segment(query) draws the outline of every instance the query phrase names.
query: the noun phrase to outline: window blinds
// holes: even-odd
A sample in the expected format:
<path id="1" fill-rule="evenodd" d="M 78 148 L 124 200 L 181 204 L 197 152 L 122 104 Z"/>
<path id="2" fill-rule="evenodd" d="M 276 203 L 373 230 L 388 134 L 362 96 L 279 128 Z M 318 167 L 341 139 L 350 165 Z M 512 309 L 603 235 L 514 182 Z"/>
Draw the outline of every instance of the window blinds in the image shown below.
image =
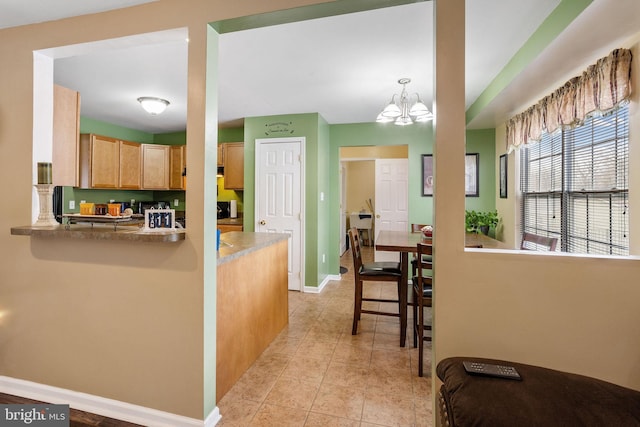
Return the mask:
<path id="1" fill-rule="evenodd" d="M 522 210 L 523 231 L 559 238 L 561 251 L 575 253 L 615 255 L 627 255 L 629 246 L 627 209 L 628 205 L 628 107 L 625 105 L 605 115 L 589 118 L 580 126 L 559 131 L 551 135 L 545 133 L 540 142 L 529 146 L 524 152 L 522 158 L 521 190 L 523 195 Z"/>

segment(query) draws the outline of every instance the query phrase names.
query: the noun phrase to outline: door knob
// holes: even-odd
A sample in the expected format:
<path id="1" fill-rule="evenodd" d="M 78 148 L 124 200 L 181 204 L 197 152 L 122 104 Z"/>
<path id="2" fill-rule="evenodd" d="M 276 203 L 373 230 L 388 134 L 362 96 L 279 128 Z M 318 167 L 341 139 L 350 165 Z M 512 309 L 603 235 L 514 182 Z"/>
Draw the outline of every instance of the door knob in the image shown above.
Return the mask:
<path id="1" fill-rule="evenodd" d="M 380 216 L 379 214 L 375 216 L 377 217 L 375 218 L 378 218 L 379 220 Z"/>
<path id="2" fill-rule="evenodd" d="M 264 220 L 262 220 L 258 223 L 260 223 L 260 225 L 266 225 L 266 221 Z"/>

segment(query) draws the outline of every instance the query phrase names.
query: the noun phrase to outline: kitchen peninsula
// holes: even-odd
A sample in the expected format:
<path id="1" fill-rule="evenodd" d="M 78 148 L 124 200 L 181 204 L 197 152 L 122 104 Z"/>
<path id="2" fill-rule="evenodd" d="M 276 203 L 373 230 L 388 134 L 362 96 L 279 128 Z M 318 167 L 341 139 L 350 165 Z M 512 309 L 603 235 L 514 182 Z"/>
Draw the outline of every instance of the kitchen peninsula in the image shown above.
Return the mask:
<path id="1" fill-rule="evenodd" d="M 288 235 L 279 233 L 260 233 L 232 231 L 222 235 L 217 264 L 217 396 L 221 399 L 288 323 Z"/>

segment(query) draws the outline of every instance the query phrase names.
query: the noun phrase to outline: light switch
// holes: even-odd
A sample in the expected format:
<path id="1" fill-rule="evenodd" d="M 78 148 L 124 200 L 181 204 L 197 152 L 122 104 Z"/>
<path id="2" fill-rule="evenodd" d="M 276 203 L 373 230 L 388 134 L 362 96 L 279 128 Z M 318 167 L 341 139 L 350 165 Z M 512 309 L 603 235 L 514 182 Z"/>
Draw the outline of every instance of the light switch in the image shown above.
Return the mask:
<path id="1" fill-rule="evenodd" d="M 174 205 L 175 207 L 179 206 L 179 199 L 174 199 Z"/>

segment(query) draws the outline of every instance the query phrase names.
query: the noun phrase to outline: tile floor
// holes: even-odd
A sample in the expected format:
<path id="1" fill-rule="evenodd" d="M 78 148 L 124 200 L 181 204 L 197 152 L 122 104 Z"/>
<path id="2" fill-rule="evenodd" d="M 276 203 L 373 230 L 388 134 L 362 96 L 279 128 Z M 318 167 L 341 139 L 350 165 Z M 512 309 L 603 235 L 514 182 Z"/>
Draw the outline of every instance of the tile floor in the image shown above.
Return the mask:
<path id="1" fill-rule="evenodd" d="M 399 318 L 362 314 L 358 336 L 351 335 L 353 308 L 353 266 L 349 250 L 341 259 L 341 265 L 350 269 L 340 280 L 330 282 L 320 294 L 289 292 L 289 324 L 218 404 L 222 417 L 221 426 L 280 426 L 432 426 L 432 393 L 430 373 L 431 345 L 425 344 L 425 377 L 421 378 L 417 375 L 418 351 L 412 347 L 412 324 L 410 318 L 407 334 L 407 347 L 398 346 Z M 365 284 L 365 292 L 370 295 L 394 296 L 394 284 Z M 371 248 L 364 247 L 363 261 L 372 260 Z"/>

